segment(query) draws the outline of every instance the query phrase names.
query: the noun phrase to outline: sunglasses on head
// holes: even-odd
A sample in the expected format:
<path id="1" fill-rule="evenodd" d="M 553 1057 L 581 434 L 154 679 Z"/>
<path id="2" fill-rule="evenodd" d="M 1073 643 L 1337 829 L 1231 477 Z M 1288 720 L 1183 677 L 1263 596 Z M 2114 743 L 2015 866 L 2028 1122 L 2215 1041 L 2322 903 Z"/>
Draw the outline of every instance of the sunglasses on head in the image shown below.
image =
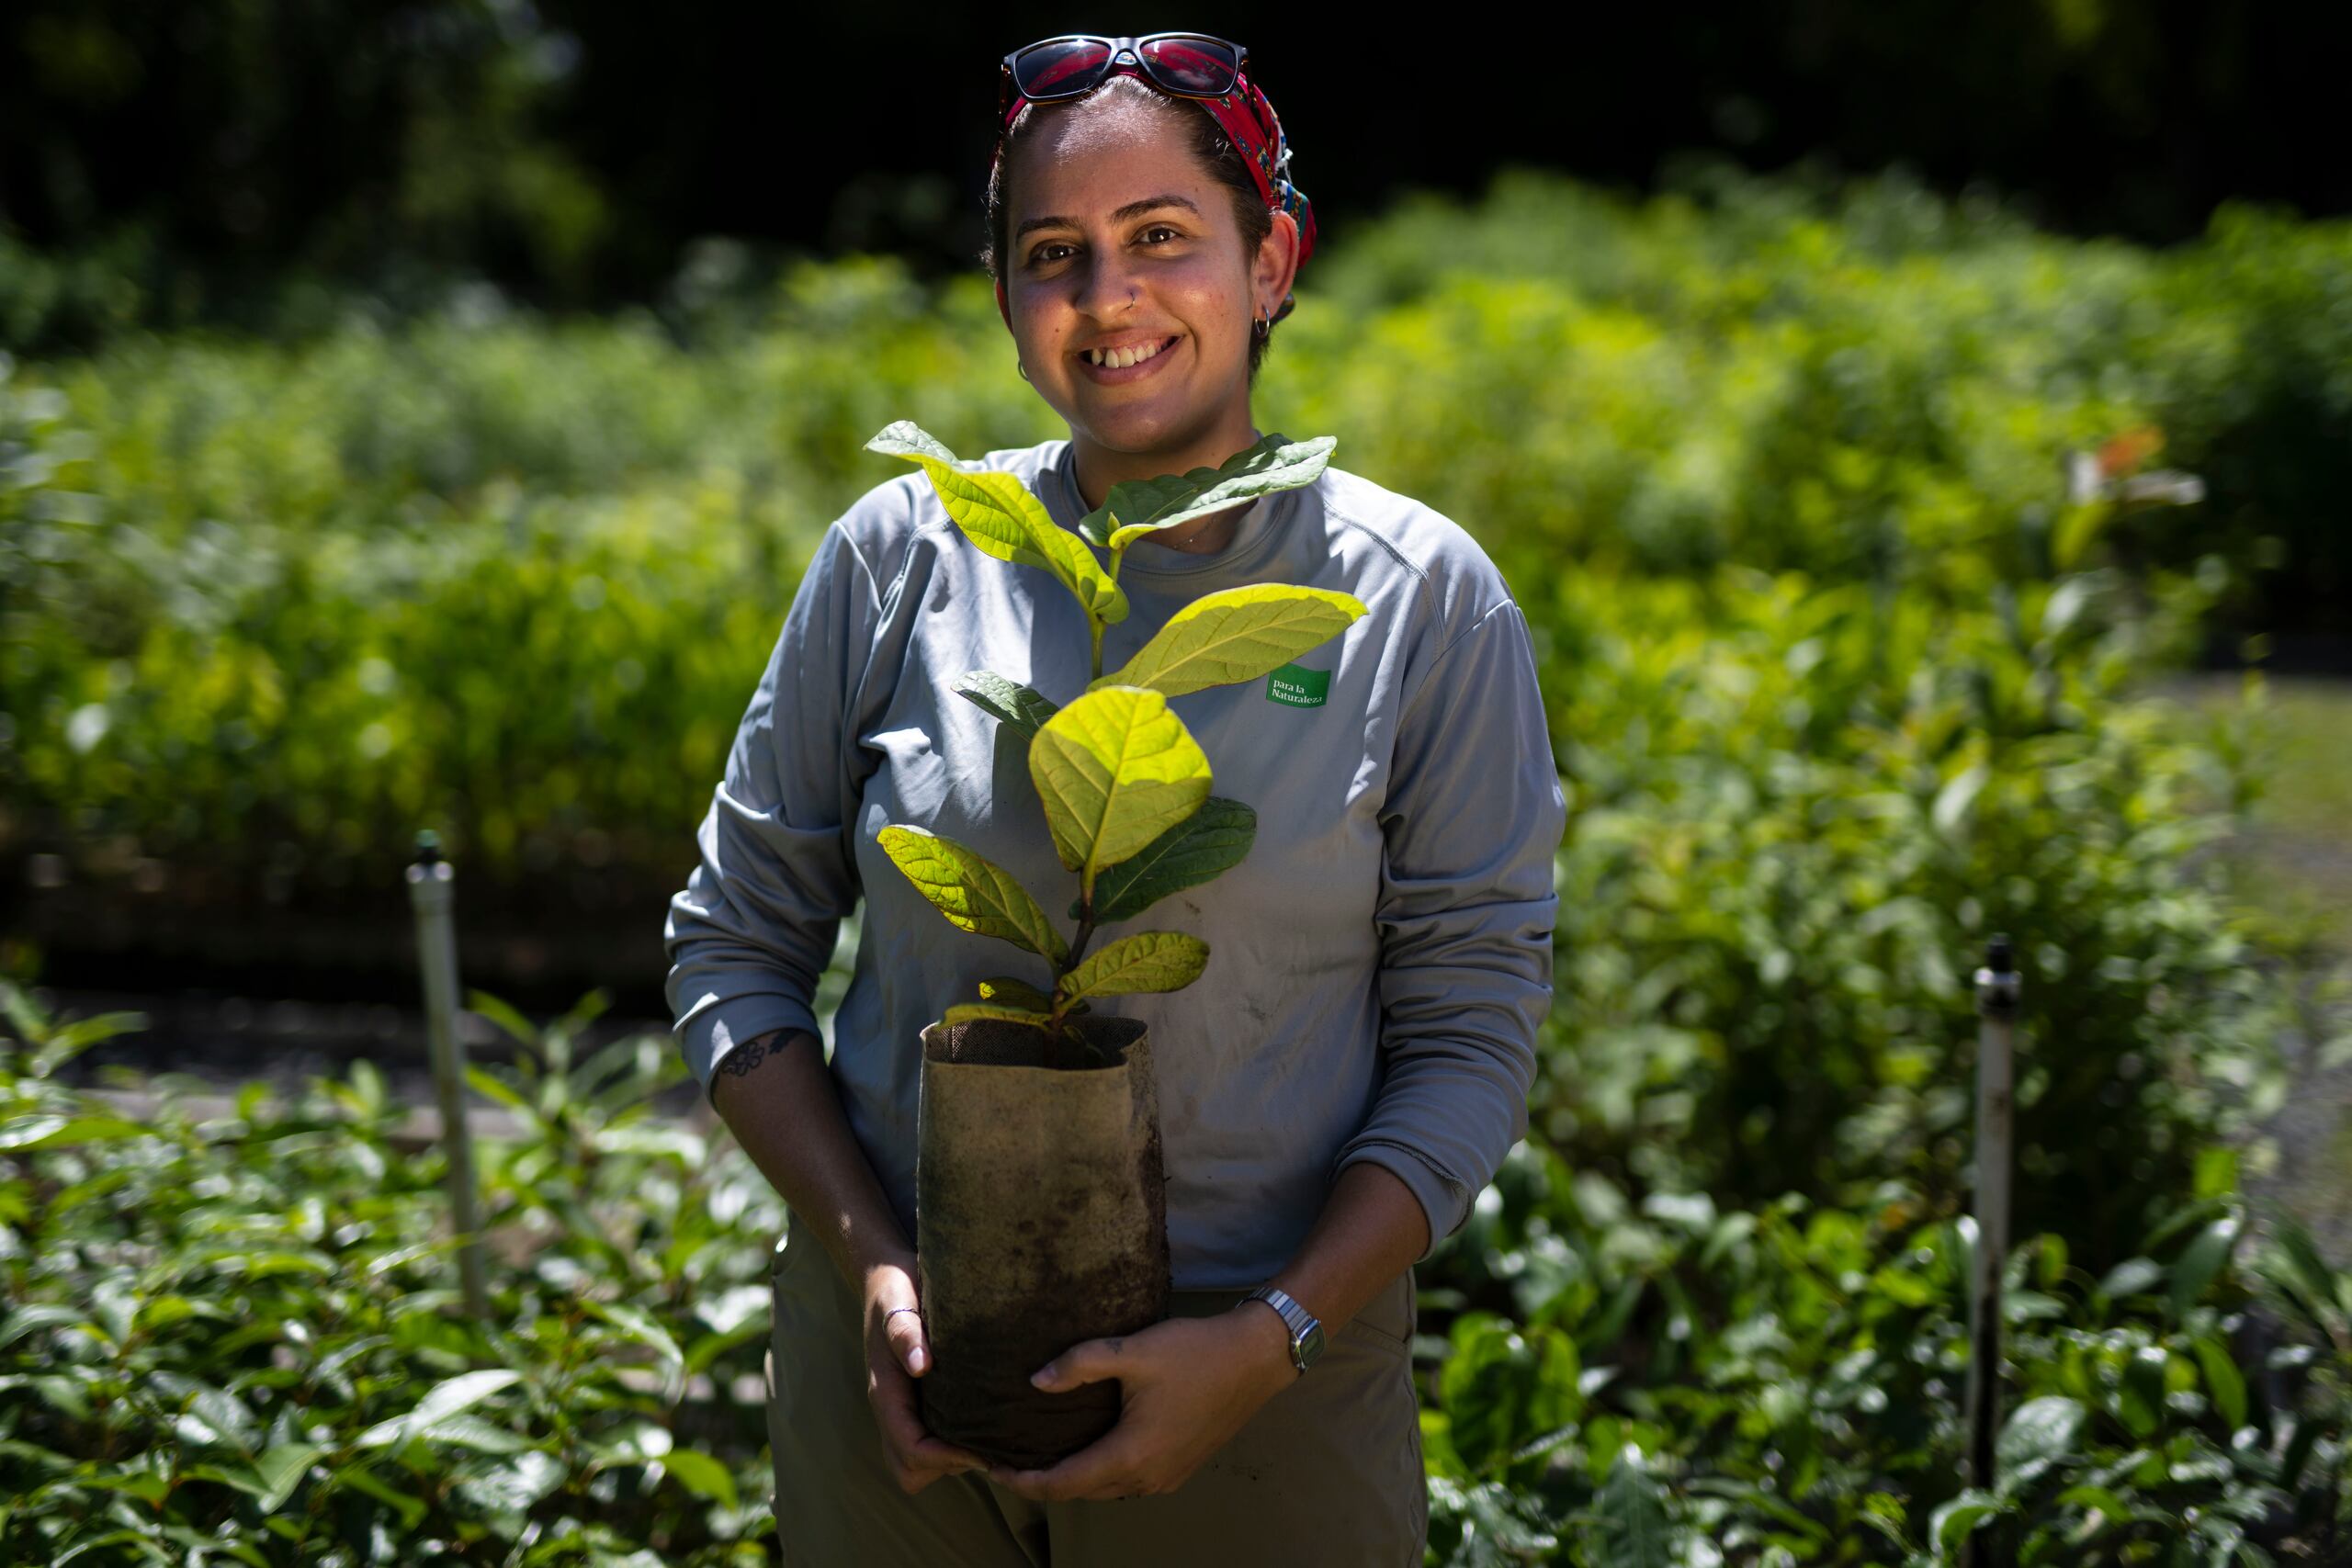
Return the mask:
<path id="1" fill-rule="evenodd" d="M 1004 56 L 1001 73 L 999 115 L 1002 120 L 1016 94 L 1033 102 L 1080 96 L 1106 79 L 1118 61 L 1130 58 L 1152 85 L 1173 96 L 1220 99 L 1233 91 L 1247 60 L 1247 49 L 1227 40 L 1199 33 L 1162 32 L 1138 38 L 1066 34 L 1031 44 Z"/>

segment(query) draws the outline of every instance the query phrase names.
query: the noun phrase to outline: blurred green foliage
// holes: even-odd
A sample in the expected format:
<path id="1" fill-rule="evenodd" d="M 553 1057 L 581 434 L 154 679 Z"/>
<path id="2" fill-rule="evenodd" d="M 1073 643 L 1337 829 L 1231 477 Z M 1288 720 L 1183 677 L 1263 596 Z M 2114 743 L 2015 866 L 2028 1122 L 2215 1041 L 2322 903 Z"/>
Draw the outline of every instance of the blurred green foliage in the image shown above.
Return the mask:
<path id="1" fill-rule="evenodd" d="M 664 842 L 689 822 L 818 531 L 877 477 L 860 444 L 891 418 L 911 417 L 976 452 L 1060 433 L 1016 378 L 983 279 L 924 289 L 887 259 L 798 265 L 772 288 L 728 270 L 721 256 L 692 268 L 660 310 L 583 322 L 509 311 L 486 293 L 395 329 L 364 318 L 291 342 L 125 333 L 84 360 L 20 365 L 0 389 L 11 507 L 41 576 L 10 580 L 0 705 L 13 721 L 0 775 L 15 838 L 132 835 L 155 855 L 286 835 L 307 863 L 388 854 L 427 818 L 487 871 L 511 870 L 532 832 Z M 2267 559 L 2287 561 L 2299 592 L 2323 593 L 2346 548 L 2317 500 L 2352 446 L 2352 226 L 2286 227 L 2232 213 L 2208 245 L 2168 257 L 2037 236 L 1884 182 L 1858 187 L 1833 214 L 1745 184 L 1705 212 L 1677 199 L 1634 209 L 1530 176 L 1466 215 L 1414 205 L 1335 256 L 1267 367 L 1261 424 L 1338 434 L 1340 464 L 1428 502 L 1473 528 L 1531 601 L 1557 579 L 1709 574 L 1734 563 L 1983 611 L 1997 583 L 2045 581 L 2076 567 L 2086 534 L 2058 479 L 2063 453 L 2153 425 L 2171 463 L 2226 468 L 2280 396 L 2317 421 L 2268 431 L 2279 460 L 2199 507 L 2133 515 L 2098 539 L 2098 563 L 2193 573 L 2227 611 Z"/>
<path id="2" fill-rule="evenodd" d="M 2274 1044 L 2286 1021 L 2213 857 L 2197 854 L 2233 821 L 2258 709 L 2202 724 L 2126 693 L 2156 620 L 2110 569 L 1996 589 L 1993 606 L 1963 615 L 1919 595 L 1728 570 L 1709 582 L 1562 575 L 1547 615 L 1546 705 L 1572 808 L 1560 863 L 1559 973 L 1532 1117 L 1563 1146 L 1648 1182 L 1758 1204 L 1792 1190 L 1856 1202 L 1878 1179 L 1897 1176 L 1948 1204 L 1962 1196 L 1973 1033 L 1968 976 L 1994 931 L 2019 936 L 2028 1044 L 2018 1068 L 2019 1224 L 2061 1231 L 2103 1267 L 2151 1224 L 2151 1206 L 2183 1190 L 2203 1136 L 2224 1119 L 2275 1105 Z M 2197 589 L 2158 581 L 2179 617 Z"/>
<path id="3" fill-rule="evenodd" d="M 446 1156 L 401 1134 L 405 1111 L 369 1063 L 288 1097 L 254 1081 L 220 1116 L 192 1115 L 171 1076 L 139 1085 L 161 1098 L 139 1121 L 58 1077 L 81 1052 L 145 1020 L 134 1013 L 55 1021 L 0 981 L 0 1560 L 119 1564 L 441 1564 L 526 1562 L 626 1568 L 769 1562 L 763 1370 L 771 1301 L 766 1271 L 786 1211 L 747 1157 L 654 1115 L 650 1091 L 679 1070 L 665 1037 L 636 1034 L 582 1056 L 576 1037 L 602 1009 L 596 996 L 541 1030 L 478 992 L 471 1005 L 515 1032 L 516 1066 L 471 1071 L 473 1090 L 513 1115 L 514 1135 L 475 1145 L 493 1316 L 476 1323 L 462 1311 L 446 1204 Z"/>
<path id="4" fill-rule="evenodd" d="M 134 1014 L 55 1021 L 0 983 L 0 1550 L 12 1561 L 433 1565 L 498 1561 L 612 1565 L 764 1563 L 774 1526 L 760 1369 L 771 1292 L 761 1274 L 786 1213 L 739 1146 L 653 1121 L 650 1097 L 684 1075 L 665 1037 L 641 1033 L 580 1054 L 597 996 L 540 1030 L 481 991 L 469 1002 L 512 1035 L 517 1064 L 470 1071 L 472 1089 L 514 1119 L 512 1134 L 476 1144 L 492 1313 L 474 1323 L 458 1309 L 439 1153 L 414 1151 L 372 1066 L 287 1097 L 250 1083 L 222 1113 L 199 1116 L 171 1090 L 142 1118 L 61 1080 L 75 1055 L 142 1020 Z M 2109 1270 L 2086 1270 L 2056 1235 L 2031 1235 L 2007 1259 L 2009 1393 L 1996 1478 L 1961 1485 L 1972 1224 L 1930 1218 L 1921 1196 L 1891 1180 L 1850 1211 L 1786 1200 L 1723 1209 L 1701 1192 L 1631 1194 L 1536 1137 L 1515 1151 L 1425 1280 L 1416 1361 L 1431 1369 L 1422 1420 L 1435 1564 L 1948 1563 L 1972 1531 L 2007 1532 L 2026 1566 L 2317 1562 L 2344 1539 L 2352 1288 L 2290 1224 L 2257 1240 L 2227 1152 L 2212 1150 L 2139 1251 Z"/>
<path id="5" fill-rule="evenodd" d="M 2348 1538 L 2346 1424 L 2352 1423 L 2352 1275 L 2328 1268 L 2291 1222 L 2258 1230 L 2237 1193 L 2233 1156 L 2208 1149 L 2190 1185 L 2113 1268 L 2087 1269 L 2055 1234 L 2030 1235 L 2005 1260 L 2003 1426 L 1991 1480 L 1964 1485 L 1968 1283 L 1976 1233 L 1970 1220 L 1928 1220 L 1921 1195 L 1893 1179 L 1850 1209 L 1820 1208 L 1795 1195 L 1752 1208 L 1721 1208 L 1702 1192 L 1654 1193 L 1636 1203 L 1610 1178 L 1530 1140 L 1484 1195 L 1425 1302 L 1459 1306 L 1466 1292 L 1503 1308 L 1459 1310 L 1416 1350 L 1440 1366 L 1423 1423 L 1432 1494 L 1431 1562 L 1448 1564 L 1872 1563 L 1923 1568 L 1959 1562 L 1959 1544 L 1981 1529 L 2025 1568 L 2331 1561 Z"/>

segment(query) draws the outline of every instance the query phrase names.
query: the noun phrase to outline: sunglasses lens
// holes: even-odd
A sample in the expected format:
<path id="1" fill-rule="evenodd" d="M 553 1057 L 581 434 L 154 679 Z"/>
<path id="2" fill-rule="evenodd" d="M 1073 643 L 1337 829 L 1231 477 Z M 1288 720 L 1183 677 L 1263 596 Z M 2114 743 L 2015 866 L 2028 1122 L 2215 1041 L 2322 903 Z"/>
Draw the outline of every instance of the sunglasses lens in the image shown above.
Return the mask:
<path id="1" fill-rule="evenodd" d="M 1234 52 L 1218 40 L 1201 37 L 1182 37 L 1153 40 L 1141 46 L 1140 54 L 1164 85 L 1177 91 L 1217 96 L 1230 90 L 1235 85 L 1238 64 Z"/>
<path id="2" fill-rule="evenodd" d="M 1085 40 L 1047 40 L 1021 52 L 1012 62 L 1015 83 L 1023 96 L 1031 98 L 1049 97 L 1088 78 L 1107 61 L 1111 50 L 1102 43 Z"/>

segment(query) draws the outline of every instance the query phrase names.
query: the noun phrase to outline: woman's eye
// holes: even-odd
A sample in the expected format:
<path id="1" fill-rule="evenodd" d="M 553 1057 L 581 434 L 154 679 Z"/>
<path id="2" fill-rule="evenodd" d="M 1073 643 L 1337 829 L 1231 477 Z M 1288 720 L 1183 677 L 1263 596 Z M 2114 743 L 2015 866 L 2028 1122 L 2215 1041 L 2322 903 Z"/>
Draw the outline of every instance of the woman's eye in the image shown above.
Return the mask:
<path id="1" fill-rule="evenodd" d="M 1179 232 L 1167 225 L 1155 225 L 1145 231 L 1147 236 L 1162 233 L 1180 237 Z"/>

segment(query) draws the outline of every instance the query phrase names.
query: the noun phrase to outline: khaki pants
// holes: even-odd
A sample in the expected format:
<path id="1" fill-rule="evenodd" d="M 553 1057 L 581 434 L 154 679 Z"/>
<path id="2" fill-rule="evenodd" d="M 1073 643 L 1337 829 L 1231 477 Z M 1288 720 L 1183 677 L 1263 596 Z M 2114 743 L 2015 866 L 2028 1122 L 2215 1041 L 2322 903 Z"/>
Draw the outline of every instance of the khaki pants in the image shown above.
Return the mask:
<path id="1" fill-rule="evenodd" d="M 775 1456 L 778 1529 L 786 1568 L 1420 1568 L 1426 1541 L 1428 1498 L 1408 1345 L 1418 1319 L 1410 1269 L 1329 1339 L 1314 1368 L 1263 1405 L 1229 1443 L 1172 1493 L 1107 1502 L 1031 1502 L 978 1472 L 944 1476 L 910 1496 L 892 1480 L 865 1392 L 858 1300 L 818 1245 L 782 1247 L 772 1269 L 775 1314 L 767 1365 L 768 1426 Z M 1170 1315 L 1200 1315 L 1229 1309 L 1246 1291 L 1176 1291 Z"/>

